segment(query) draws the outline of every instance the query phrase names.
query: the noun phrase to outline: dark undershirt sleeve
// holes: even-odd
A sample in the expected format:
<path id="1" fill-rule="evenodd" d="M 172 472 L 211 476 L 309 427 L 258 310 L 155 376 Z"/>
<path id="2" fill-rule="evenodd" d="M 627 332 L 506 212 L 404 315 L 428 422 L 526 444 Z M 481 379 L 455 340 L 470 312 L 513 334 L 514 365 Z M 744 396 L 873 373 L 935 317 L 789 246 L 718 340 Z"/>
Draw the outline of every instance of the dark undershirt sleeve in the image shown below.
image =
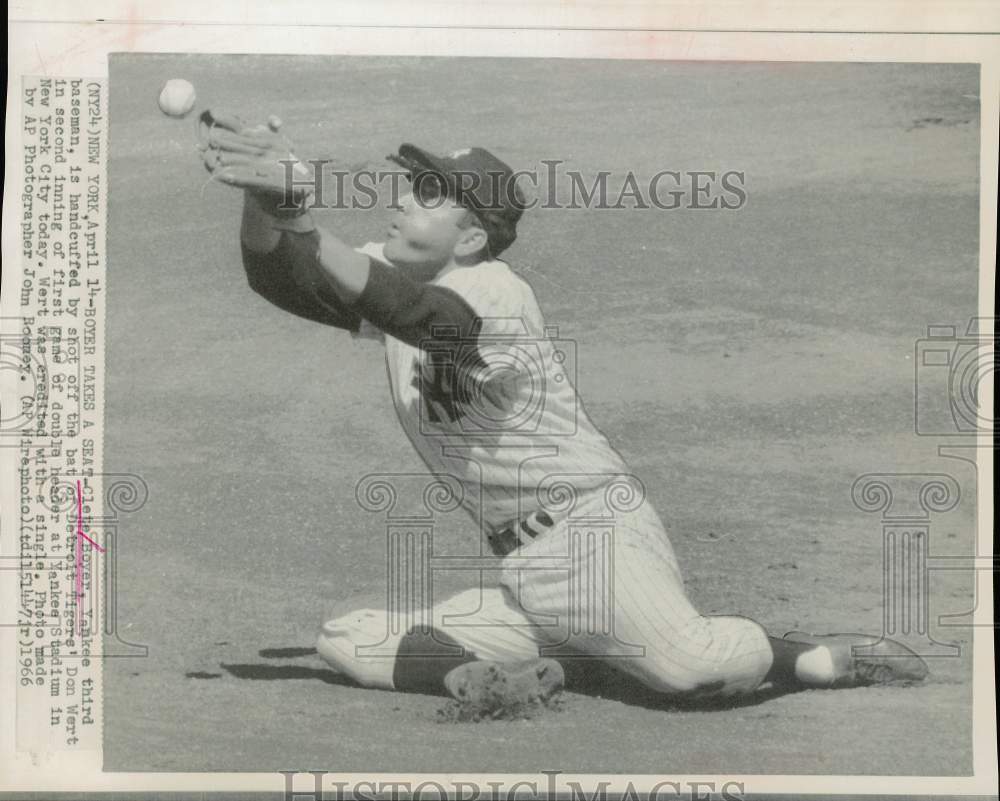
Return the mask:
<path id="1" fill-rule="evenodd" d="M 417 383 L 427 406 L 426 413 L 431 421 L 455 420 L 465 415 L 469 407 L 483 408 L 486 399 L 495 404 L 490 386 L 482 381 L 488 367 L 481 354 L 479 336 L 483 322 L 466 300 L 450 288 L 415 281 L 399 271 L 371 258 L 369 277 L 363 292 L 353 304 L 363 317 L 389 335 L 423 351 L 426 355 L 418 370 Z"/>
<path id="2" fill-rule="evenodd" d="M 481 406 L 486 398 L 496 405 L 491 386 L 481 380 L 488 368 L 481 355 L 479 338 L 482 322 L 468 302 L 452 289 L 413 280 L 400 271 L 371 258 L 368 280 L 360 296 L 351 304 L 346 304 L 334 293 L 318 262 L 319 234 L 293 234 L 285 231 L 276 250 L 266 254 L 256 254 L 243 247 L 243 259 L 248 281 L 252 289 L 277 307 L 303 318 L 357 332 L 363 319 L 387 334 L 426 353 L 417 378 L 423 396 L 428 400 L 430 419 L 457 418 L 464 415 L 469 404 Z"/>
<path id="3" fill-rule="evenodd" d="M 388 334 L 414 347 L 427 347 L 443 341 L 474 340 L 479 332 L 481 321 L 472 308 L 458 293 L 448 288 L 416 281 L 408 277 L 399 270 L 389 267 L 371 258 L 368 282 L 353 306 L 363 317 Z"/>
<path id="4" fill-rule="evenodd" d="M 318 233 L 294 234 L 284 232 L 275 250 L 265 254 L 253 252 L 242 246 L 243 263 L 249 285 L 252 290 L 282 310 L 312 321 L 352 331 L 358 331 L 362 318 L 358 311 L 341 301 L 321 275 L 317 261 Z"/>

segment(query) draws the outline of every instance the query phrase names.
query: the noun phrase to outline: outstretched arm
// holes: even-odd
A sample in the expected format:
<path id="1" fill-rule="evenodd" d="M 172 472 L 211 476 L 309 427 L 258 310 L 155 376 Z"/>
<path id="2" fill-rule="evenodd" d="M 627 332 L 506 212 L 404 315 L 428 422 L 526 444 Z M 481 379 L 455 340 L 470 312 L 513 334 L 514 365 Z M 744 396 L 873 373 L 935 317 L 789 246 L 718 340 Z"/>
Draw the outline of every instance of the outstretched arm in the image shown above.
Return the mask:
<path id="1" fill-rule="evenodd" d="M 307 318 L 356 330 L 362 318 L 394 337 L 418 347 L 434 339 L 436 330 L 453 331 L 452 337 L 468 337 L 475 331 L 478 318 L 467 302 L 451 289 L 413 280 L 398 270 L 374 260 L 352 248 L 326 229 L 316 226 L 308 214 L 289 220 L 277 219 L 263 210 L 249 191 L 245 200 L 241 235 L 244 265 L 250 285 L 256 292 L 283 309 Z"/>
<path id="2" fill-rule="evenodd" d="M 364 289 L 368 278 L 369 260 L 330 232 L 316 226 L 308 212 L 290 219 L 279 219 L 266 212 L 252 192 L 246 191 L 245 196 L 241 234 L 243 247 L 254 253 L 272 253 L 278 246 L 284 233 L 288 233 L 308 239 L 310 234 L 315 234 L 322 269 L 332 289 L 346 304 L 355 301 Z"/>
<path id="3" fill-rule="evenodd" d="M 320 269 L 317 260 L 320 236 L 308 218 L 303 217 L 296 220 L 280 220 L 266 213 L 252 192 L 246 191 L 240 237 L 244 268 L 249 286 L 262 297 L 285 311 L 316 322 L 357 332 L 362 316 L 336 293 Z"/>
<path id="4" fill-rule="evenodd" d="M 264 212 L 261 205 L 250 191 L 245 191 L 243 211 L 240 235 L 242 244 L 245 249 L 255 254 L 265 254 L 273 252 L 277 247 L 281 238 L 282 231 L 275 227 L 277 220 Z"/>
<path id="5" fill-rule="evenodd" d="M 315 223 L 307 209 L 311 185 L 301 177 L 306 171 L 291 153 L 290 144 L 278 130 L 280 121 L 248 129 L 232 117 L 216 117 L 207 111 L 202 114 L 203 161 L 215 179 L 246 190 L 241 235 L 246 270 L 251 287 L 283 309 L 329 324 L 357 329 L 363 317 L 388 334 L 416 346 L 436 337 L 438 327 L 447 327 L 457 337 L 470 335 L 477 323 L 476 314 L 460 296 L 450 289 L 416 281 L 393 268 L 372 260 Z"/>
<path id="6" fill-rule="evenodd" d="M 291 152 L 291 143 L 280 133 L 281 121 L 273 117 L 264 125 L 247 127 L 236 117 L 214 114 L 206 109 L 199 118 L 199 139 L 204 165 L 216 180 L 244 190 L 244 204 L 240 235 L 244 266 L 251 288 L 282 309 L 311 320 L 353 330 L 359 329 L 361 315 L 349 306 L 364 286 L 367 276 L 367 259 L 336 238 L 317 230 L 306 208 L 312 186 L 302 177 L 308 173 Z M 331 272 L 319 269 L 318 256 L 321 238 L 326 262 L 336 268 Z"/>

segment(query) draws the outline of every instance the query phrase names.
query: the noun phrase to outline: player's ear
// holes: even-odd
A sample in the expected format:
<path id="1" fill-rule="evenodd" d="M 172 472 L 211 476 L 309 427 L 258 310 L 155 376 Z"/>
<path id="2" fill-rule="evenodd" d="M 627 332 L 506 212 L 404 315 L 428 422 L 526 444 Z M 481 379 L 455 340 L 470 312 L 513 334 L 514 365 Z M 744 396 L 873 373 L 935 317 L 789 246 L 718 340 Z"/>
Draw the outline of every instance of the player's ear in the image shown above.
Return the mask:
<path id="1" fill-rule="evenodd" d="M 486 232 L 478 224 L 473 224 L 463 229 L 461 234 L 455 246 L 455 256 L 460 259 L 464 259 L 475 256 L 481 253 L 485 253 L 488 242 Z"/>

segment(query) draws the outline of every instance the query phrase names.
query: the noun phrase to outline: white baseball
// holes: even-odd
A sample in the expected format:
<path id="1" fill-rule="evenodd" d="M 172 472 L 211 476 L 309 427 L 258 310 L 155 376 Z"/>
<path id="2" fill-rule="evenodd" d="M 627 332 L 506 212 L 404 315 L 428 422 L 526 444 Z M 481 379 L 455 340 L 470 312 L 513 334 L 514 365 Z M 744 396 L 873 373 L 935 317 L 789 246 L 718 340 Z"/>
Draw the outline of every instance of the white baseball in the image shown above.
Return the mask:
<path id="1" fill-rule="evenodd" d="M 183 117 L 193 109 L 196 99 L 195 87 L 188 81 L 183 79 L 169 79 L 164 85 L 160 93 L 158 100 L 159 107 L 163 113 L 169 116 L 178 118 Z"/>

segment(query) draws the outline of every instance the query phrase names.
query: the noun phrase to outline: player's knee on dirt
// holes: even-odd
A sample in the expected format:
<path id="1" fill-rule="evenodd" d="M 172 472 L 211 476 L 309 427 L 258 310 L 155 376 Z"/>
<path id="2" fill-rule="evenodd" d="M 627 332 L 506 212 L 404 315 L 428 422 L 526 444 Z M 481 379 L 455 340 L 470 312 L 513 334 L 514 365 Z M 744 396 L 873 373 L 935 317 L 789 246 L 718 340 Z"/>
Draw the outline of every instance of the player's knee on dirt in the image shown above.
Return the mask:
<path id="1" fill-rule="evenodd" d="M 767 634 L 761 626 L 748 618 L 720 616 L 698 616 L 678 629 L 674 640 L 669 643 L 669 653 L 647 645 L 646 657 L 636 661 L 642 664 L 640 677 L 649 686 L 664 693 L 700 698 L 737 696 L 753 692 L 761 685 L 772 663 L 773 655 Z"/>
<path id="2" fill-rule="evenodd" d="M 320 656 L 335 669 L 365 687 L 435 694 L 444 692 L 443 678 L 452 669 L 476 658 L 441 631 L 413 629 L 402 635 L 386 635 L 385 610 L 358 610 L 325 623 L 317 641 L 317 650 Z"/>
<path id="3" fill-rule="evenodd" d="M 516 610 L 502 590 L 495 588 L 475 588 L 457 594 L 437 605 L 431 615 L 424 611 L 414 615 L 410 625 L 390 626 L 390 611 L 374 608 L 357 609 L 337 616 L 324 623 L 316 645 L 319 655 L 337 671 L 366 687 L 436 693 L 442 691 L 443 676 L 454 667 L 477 658 L 510 663 L 538 657 L 536 633 L 528 620 Z"/>
<path id="4" fill-rule="evenodd" d="M 394 689 L 393 674 L 400 635 L 393 635 L 389 630 L 386 610 L 360 609 L 345 614 L 324 623 L 316 644 L 318 655 L 338 672 L 347 676 L 362 686 L 383 689 Z"/>

